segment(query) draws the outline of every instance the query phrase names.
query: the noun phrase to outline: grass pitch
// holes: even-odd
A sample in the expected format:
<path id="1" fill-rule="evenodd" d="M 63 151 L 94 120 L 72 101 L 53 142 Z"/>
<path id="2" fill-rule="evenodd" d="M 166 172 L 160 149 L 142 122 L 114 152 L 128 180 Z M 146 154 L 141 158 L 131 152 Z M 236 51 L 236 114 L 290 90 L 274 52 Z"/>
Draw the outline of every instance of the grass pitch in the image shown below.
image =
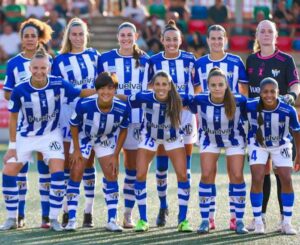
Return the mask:
<path id="1" fill-rule="evenodd" d="M 136 233 L 131 230 L 127 230 L 122 233 L 113 233 L 105 231 L 104 227 L 106 223 L 107 216 L 105 204 L 101 188 L 102 173 L 97 165 L 97 176 L 96 195 L 94 209 L 94 216 L 95 228 L 91 229 L 84 229 L 80 228 L 75 232 L 66 232 L 58 233 L 38 228 L 40 224 L 40 199 L 38 191 L 38 177 L 35 164 L 30 166 L 29 179 L 29 190 L 27 195 L 26 216 L 26 228 L 7 232 L 0 232 L 0 245 L 5 244 L 76 244 L 178 244 L 283 244 L 300 244 L 300 234 L 296 236 L 285 236 L 275 232 L 279 218 L 279 210 L 277 201 L 275 177 L 272 175 L 272 191 L 267 213 L 267 235 L 237 235 L 228 229 L 229 223 L 228 184 L 228 180 L 225 169 L 224 158 L 219 161 L 219 167 L 217 179 L 217 212 L 216 221 L 217 229 L 206 235 L 199 236 L 196 232 L 198 226 L 200 222 L 200 214 L 198 204 L 199 160 L 199 155 L 194 153 L 192 168 L 192 186 L 188 217 L 191 224 L 195 231 L 192 233 L 178 233 L 176 228 L 177 224 L 177 186 L 176 177 L 172 168 L 170 168 L 168 194 L 169 211 L 170 211 L 166 227 L 160 228 L 155 227 L 156 216 L 159 208 L 159 203 L 156 190 L 155 173 L 155 163 L 152 164 L 147 182 L 148 196 L 148 216 L 150 227 L 149 232 L 143 233 Z M 300 178 L 298 173 L 293 176 L 296 197 L 295 202 L 293 221 L 294 226 L 299 230 L 300 224 Z M 245 177 L 247 185 L 247 207 L 245 217 L 245 223 L 251 222 L 252 216 L 251 207 L 249 199 L 250 178 L 249 167 L 246 162 L 245 167 Z M 78 214 L 78 225 L 80 226 L 82 222 L 84 200 L 83 195 L 80 199 Z M 5 220 L 6 214 L 2 195 L 0 195 L 0 220 L 1 224 Z M 120 192 L 119 213 L 119 221 L 122 222 L 123 205 L 123 196 Z M 124 177 L 124 169 L 121 168 L 119 180 L 120 190 L 122 190 L 122 184 Z M 136 206 L 133 214 L 134 220 L 138 220 L 138 211 Z M 82 188 L 81 192 L 82 196 L 84 192 Z M 3 151 L 0 155 L 2 160 Z"/>

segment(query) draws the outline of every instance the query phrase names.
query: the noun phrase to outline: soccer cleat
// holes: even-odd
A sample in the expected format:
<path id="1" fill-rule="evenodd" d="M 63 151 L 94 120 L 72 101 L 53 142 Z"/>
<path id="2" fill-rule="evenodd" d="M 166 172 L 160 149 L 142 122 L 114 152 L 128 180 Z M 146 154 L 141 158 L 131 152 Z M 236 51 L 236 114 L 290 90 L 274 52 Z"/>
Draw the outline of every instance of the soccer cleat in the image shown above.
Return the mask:
<path id="1" fill-rule="evenodd" d="M 46 217 L 42 217 L 42 219 L 41 228 L 48 229 L 50 228 L 50 221 L 48 216 L 44 216 Z"/>
<path id="2" fill-rule="evenodd" d="M 229 229 L 233 231 L 235 231 L 237 229 L 236 220 L 235 218 L 231 218 L 230 221 Z"/>
<path id="3" fill-rule="evenodd" d="M 265 227 L 264 223 L 259 223 L 255 222 L 255 226 L 254 231 L 255 234 L 265 234 Z"/>
<path id="4" fill-rule="evenodd" d="M 198 234 L 205 234 L 209 233 L 209 221 L 205 220 L 200 224 L 200 225 L 197 231 Z"/>
<path id="5" fill-rule="evenodd" d="M 126 213 L 125 211 L 123 221 L 123 228 L 128 229 L 134 228 L 135 226 L 134 221 L 133 223 L 131 213 Z"/>
<path id="6" fill-rule="evenodd" d="M 244 224 L 243 221 L 239 220 L 237 221 L 236 222 L 236 230 L 235 230 L 237 234 L 247 234 L 248 232 L 248 230 L 246 229 Z"/>
<path id="7" fill-rule="evenodd" d="M 283 221 L 280 221 L 277 225 L 276 232 L 282 232 L 282 229 Z"/>
<path id="8" fill-rule="evenodd" d="M 156 220 L 156 224 L 158 227 L 162 227 L 166 225 L 166 215 L 167 217 L 169 213 L 168 208 L 160 208 L 159 213 Z"/>
<path id="9" fill-rule="evenodd" d="M 64 230 L 64 229 L 60 223 L 59 223 L 57 219 L 50 219 L 50 228 L 55 231 L 59 232 Z"/>
<path id="10" fill-rule="evenodd" d="M 123 230 L 123 228 L 119 225 L 116 223 L 115 219 L 111 219 L 106 225 L 106 230 L 114 232 L 122 232 Z"/>
<path id="11" fill-rule="evenodd" d="M 69 220 L 67 225 L 65 226 L 65 230 L 68 231 L 76 231 L 77 225 L 77 223 L 75 219 L 71 219 L 73 220 Z"/>
<path id="12" fill-rule="evenodd" d="M 180 222 L 178 226 L 178 231 L 181 232 L 191 232 L 193 231 L 188 221 L 189 220 L 185 220 L 181 222 Z"/>
<path id="13" fill-rule="evenodd" d="M 83 223 L 82 227 L 87 228 L 95 227 L 94 226 L 92 213 L 84 213 Z"/>
<path id="14" fill-rule="evenodd" d="M 290 235 L 296 235 L 297 233 L 297 231 L 293 228 L 291 224 L 287 223 L 283 223 L 282 226 L 281 230 L 283 234 Z"/>
<path id="15" fill-rule="evenodd" d="M 68 213 L 66 212 L 64 212 L 62 218 L 62 225 L 61 223 L 62 227 L 66 227 L 67 223 L 68 225 L 69 216 L 68 218 Z"/>
<path id="16" fill-rule="evenodd" d="M 215 220 L 212 218 L 210 218 L 209 221 L 209 229 L 212 230 L 216 229 Z"/>
<path id="17" fill-rule="evenodd" d="M 249 231 L 254 231 L 255 229 L 255 219 L 253 218 L 250 223 L 246 226 L 246 229 Z"/>
<path id="18" fill-rule="evenodd" d="M 138 232 L 144 232 L 149 230 L 149 225 L 146 221 L 142 220 L 139 220 L 136 225 L 135 227 L 135 231 Z"/>
<path id="19" fill-rule="evenodd" d="M 25 218 L 22 216 L 18 216 L 18 228 L 24 228 L 25 226 Z"/>
<path id="20" fill-rule="evenodd" d="M 4 223 L 4 224 L 0 226 L 0 230 L 2 231 L 14 229 L 17 229 L 17 222 L 15 218 L 8 218 Z"/>

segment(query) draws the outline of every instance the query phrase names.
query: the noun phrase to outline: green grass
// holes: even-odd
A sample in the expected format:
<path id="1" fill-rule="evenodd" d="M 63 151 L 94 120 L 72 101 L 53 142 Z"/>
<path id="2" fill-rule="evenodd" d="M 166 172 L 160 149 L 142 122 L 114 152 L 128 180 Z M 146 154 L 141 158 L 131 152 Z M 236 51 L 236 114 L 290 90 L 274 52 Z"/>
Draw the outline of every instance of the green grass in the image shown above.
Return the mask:
<path id="1" fill-rule="evenodd" d="M 159 205 L 156 189 L 154 169 L 155 164 L 152 164 L 148 178 L 147 184 L 148 192 L 148 215 L 150 226 L 149 232 L 145 233 L 136 233 L 130 229 L 122 233 L 114 233 L 106 232 L 104 228 L 107 218 L 106 209 L 103 196 L 101 189 L 101 182 L 102 174 L 98 168 L 94 214 L 95 228 L 91 229 L 79 229 L 75 232 L 67 232 L 57 233 L 37 228 L 40 224 L 40 198 L 38 192 L 38 176 L 34 163 L 30 168 L 29 179 L 30 185 L 27 197 L 26 220 L 26 229 L 4 232 L 0 232 L 0 245 L 5 244 L 119 244 L 218 244 L 300 244 L 300 235 L 294 236 L 285 236 L 274 232 L 279 220 L 279 210 L 277 202 L 275 179 L 272 175 L 272 191 L 267 214 L 267 235 L 247 235 L 239 236 L 228 230 L 229 213 L 227 187 L 228 183 L 228 179 L 225 171 L 223 156 L 219 163 L 219 173 L 217 177 L 217 214 L 216 221 L 217 229 L 209 234 L 200 236 L 195 232 L 186 234 L 178 233 L 176 229 L 177 223 L 177 188 L 176 177 L 172 169 L 170 172 L 169 177 L 168 200 L 170 212 L 167 226 L 163 228 L 155 228 L 155 221 L 159 207 Z M 192 176 L 192 186 L 188 217 L 191 224 L 195 231 L 199 225 L 200 219 L 197 188 L 199 180 L 199 154 L 193 155 Z M 300 192 L 300 179 L 299 175 L 294 175 L 294 187 L 296 194 L 293 223 L 297 229 L 300 227 L 300 204 L 299 200 Z M 247 196 L 247 208 L 245 216 L 245 222 L 248 223 L 252 217 L 248 191 Z M 0 222 L 2 223 L 5 219 L 5 209 L 2 195 L 0 195 Z M 81 196 L 78 214 L 78 222 L 80 226 L 82 222 L 83 206 L 84 198 Z M 247 164 L 245 167 L 245 175 L 247 186 L 249 191 L 250 179 L 249 168 Z M 119 205 L 119 220 L 122 221 L 123 205 L 123 195 L 121 194 Z M 123 169 L 121 169 L 119 184 L 122 190 L 122 182 L 124 178 Z M 138 211 L 135 206 L 134 213 L 134 219 L 138 220 Z M 81 190 L 82 195 L 85 192 Z"/>

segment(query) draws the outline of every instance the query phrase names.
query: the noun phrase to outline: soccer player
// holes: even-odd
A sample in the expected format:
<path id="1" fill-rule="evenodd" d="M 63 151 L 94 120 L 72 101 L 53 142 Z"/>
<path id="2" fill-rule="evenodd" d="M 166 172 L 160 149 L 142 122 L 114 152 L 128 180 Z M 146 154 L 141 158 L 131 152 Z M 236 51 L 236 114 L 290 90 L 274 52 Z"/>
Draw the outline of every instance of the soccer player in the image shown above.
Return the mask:
<path id="1" fill-rule="evenodd" d="M 266 170 L 265 165 L 270 157 L 276 169 L 281 185 L 281 199 L 283 210 L 282 214 L 283 218 L 281 225 L 281 232 L 284 234 L 293 235 L 298 234 L 291 224 L 292 213 L 294 202 L 294 194 L 291 175 L 293 165 L 292 154 L 292 137 L 290 130 L 292 131 L 295 139 L 296 150 L 295 165 L 295 170 L 299 172 L 300 166 L 300 159 L 299 155 L 300 147 L 300 126 L 295 108 L 285 103 L 278 99 L 279 91 L 279 85 L 277 81 L 271 77 L 267 77 L 260 82 L 260 97 L 249 101 L 247 104 L 247 113 L 250 126 L 248 137 L 248 146 L 249 162 L 252 176 L 250 197 L 255 221 L 254 224 L 254 232 L 258 234 L 265 234 L 265 227 L 262 218 L 263 188 L 263 184 Z"/>
<path id="2" fill-rule="evenodd" d="M 173 20 L 170 20 L 163 32 L 161 40 L 165 50 L 155 55 L 150 58 L 150 65 L 154 72 L 159 70 L 163 70 L 169 73 L 179 93 L 190 94 L 198 93 L 200 90 L 200 85 L 193 82 L 193 75 L 195 58 L 193 54 L 183 51 L 179 49 L 182 42 L 181 33 Z M 165 226 L 166 222 L 166 217 L 168 214 L 167 191 L 168 158 L 162 144 L 158 149 L 156 161 L 157 162 L 156 171 L 157 189 L 160 202 L 160 207 L 156 222 L 157 226 Z M 192 148 L 197 139 L 197 134 L 196 117 L 189 110 L 183 110 L 181 120 L 182 129 L 184 133 L 184 139 L 187 161 L 188 178 L 190 179 Z"/>
<path id="3" fill-rule="evenodd" d="M 210 70 L 214 67 L 218 67 L 226 74 L 228 83 L 230 88 L 233 93 L 241 93 L 247 97 L 248 91 L 248 83 L 245 66 L 241 58 L 233 54 L 225 52 L 225 48 L 227 44 L 227 37 L 226 30 L 220 25 L 213 25 L 209 27 L 207 34 L 207 42 L 209 49 L 209 54 L 206 55 L 198 59 L 195 64 L 195 83 L 201 84 L 201 88 L 202 92 L 208 92 L 208 77 Z M 213 183 L 212 188 L 212 192 L 211 203 L 209 215 L 210 229 L 216 229 L 215 222 L 216 200 L 216 187 Z M 228 190 L 229 198 L 229 203 L 231 216 L 229 226 L 231 230 L 236 230 L 236 223 L 235 210 L 233 201 L 231 201 L 235 198 L 231 196 L 232 192 L 232 182 L 230 181 Z M 229 176 L 233 166 L 231 162 L 227 162 L 227 171 Z M 216 178 L 217 169 L 214 175 Z"/>
<path id="4" fill-rule="evenodd" d="M 104 193 L 108 211 L 108 221 L 105 229 L 112 231 L 123 231 L 122 227 L 117 224 L 117 209 L 119 193 L 119 188 L 117 180 L 118 175 L 119 157 L 119 153 L 126 138 L 129 121 L 130 107 L 118 99 L 114 98 L 115 92 L 118 86 L 118 82 L 116 76 L 106 72 L 102 72 L 97 78 L 95 82 L 96 91 L 98 96 L 92 99 L 90 98 L 80 100 L 76 106 L 76 109 L 70 121 L 74 150 L 71 158 L 73 159 L 70 178 L 67 190 L 67 196 L 69 211 L 69 221 L 65 229 L 68 230 L 76 230 L 76 213 L 78 204 L 79 190 L 80 183 L 86 162 L 88 161 L 92 149 L 94 149 L 95 153 L 103 172 L 105 180 L 105 184 Z M 115 136 L 117 129 L 121 129 L 118 137 Z"/>
<path id="5" fill-rule="evenodd" d="M 137 174 L 134 186 L 135 190 L 135 194 L 140 214 L 140 219 L 135 227 L 135 231 L 140 232 L 147 231 L 149 228 L 147 217 L 146 196 L 147 198 L 146 185 L 146 181 L 149 165 L 155 155 L 159 145 L 162 144 L 166 151 L 167 155 L 171 160 L 177 176 L 178 186 L 178 202 L 179 206 L 178 223 L 178 231 L 183 232 L 191 232 L 192 230 L 186 217 L 188 208 L 188 203 L 190 195 L 190 183 L 187 176 L 186 159 L 186 152 L 184 147 L 184 143 L 180 127 L 181 112 L 182 106 L 181 99 L 173 82 L 169 74 L 164 71 L 157 71 L 152 79 L 153 91 L 140 92 L 128 98 L 129 103 L 132 108 L 143 108 L 145 114 L 144 127 L 141 133 L 141 141 L 138 148 L 137 159 Z"/>
<path id="6" fill-rule="evenodd" d="M 8 61 L 7 64 L 6 74 L 4 87 L 5 97 L 9 101 L 13 88 L 27 77 L 31 75 L 29 68 L 30 61 L 39 47 L 45 45 L 50 41 L 52 32 L 53 32 L 50 26 L 39 20 L 31 18 L 23 22 L 20 27 L 20 34 L 23 51 Z M 39 175 L 39 190 L 41 197 L 42 225 L 41 223 L 41 228 L 49 228 L 49 198 L 50 176 L 49 169 L 43 160 L 43 156 L 38 153 L 37 156 L 37 163 Z M 17 180 L 19 191 L 18 220 L 18 227 L 21 228 L 25 226 L 25 198 L 27 191 L 27 176 L 29 164 L 27 162 L 20 171 Z M 49 60 L 52 61 L 52 59 L 49 55 Z"/>
<path id="7" fill-rule="evenodd" d="M 208 233 L 210 229 L 209 218 L 209 214 L 210 206 L 212 201 L 211 197 L 214 196 L 215 174 L 217 167 L 217 162 L 222 148 L 224 148 L 228 163 L 231 171 L 228 172 L 230 181 L 229 193 L 231 197 L 234 208 L 236 220 L 236 226 L 235 230 L 237 234 L 244 234 L 248 232 L 243 223 L 243 218 L 245 206 L 246 188 L 243 173 L 245 149 L 245 133 L 243 127 L 243 122 L 245 118 L 245 113 L 246 98 L 241 95 L 232 93 L 225 73 L 219 68 L 212 68 L 209 73 L 207 78 L 209 93 L 200 94 L 191 98 L 187 104 L 193 113 L 198 113 L 199 125 L 199 142 L 201 166 L 201 179 L 199 185 L 199 203 L 202 222 L 198 230 L 199 234 Z"/>
<path id="8" fill-rule="evenodd" d="M 50 69 L 50 64 L 48 56 L 43 48 L 40 47 L 30 62 L 29 68 L 32 75 L 16 85 L 12 93 L 9 103 L 9 109 L 11 113 L 9 127 L 10 137 L 10 141 L 7 152 L 4 157 L 4 165 L 2 179 L 2 189 L 8 217 L 6 221 L 0 228 L 0 230 L 6 230 L 18 228 L 16 218 L 17 214 L 18 198 L 17 175 L 25 163 L 32 160 L 32 152 L 36 151 L 41 153 L 51 172 L 50 189 L 50 209 L 49 216 L 51 228 L 56 231 L 62 231 L 62 228 L 57 219 L 62 203 L 65 191 L 63 167 L 64 161 L 62 138 L 58 127 L 61 105 L 67 100 L 71 101 L 79 96 L 84 97 L 94 94 L 94 90 L 80 90 L 75 88 L 61 78 L 47 75 Z M 20 123 L 20 129 L 17 131 L 18 116 L 20 111 L 22 112 Z"/>
<path id="9" fill-rule="evenodd" d="M 118 28 L 117 38 L 119 43 L 119 49 L 114 49 L 108 52 L 102 54 L 101 59 L 104 71 L 116 74 L 118 79 L 118 87 L 116 91 L 117 94 L 126 95 L 134 94 L 143 90 L 146 90 L 148 82 L 148 72 L 149 70 L 148 57 L 145 52 L 139 49 L 136 43 L 138 36 L 136 28 L 132 23 L 124 22 Z M 139 133 L 141 125 L 143 112 L 140 108 L 133 108 L 130 117 L 130 123 L 128 128 L 128 132 L 126 140 L 123 146 L 125 173 L 125 177 L 123 189 L 125 208 L 123 222 L 123 228 L 134 228 L 134 223 L 132 220 L 132 210 L 135 203 L 134 184 L 136 177 L 136 163 L 137 150 L 139 142 Z M 106 179 L 103 179 L 104 183 L 104 187 Z"/>
<path id="10" fill-rule="evenodd" d="M 256 32 L 256 37 L 253 50 L 255 52 L 247 58 L 246 66 L 249 82 L 249 98 L 253 98 L 259 96 L 260 90 L 260 82 L 263 78 L 270 77 L 274 78 L 278 82 L 279 90 L 279 94 L 284 96 L 285 102 L 294 103 L 300 92 L 299 79 L 297 68 L 293 59 L 290 55 L 281 51 L 276 48 L 276 41 L 278 34 L 275 23 L 265 19 L 258 24 Z M 271 188 L 271 180 L 270 176 L 271 166 L 271 161 L 267 162 L 266 167 L 263 191 L 263 198 L 262 215 L 264 223 L 265 221 L 265 215 L 270 194 Z M 283 208 L 281 202 L 281 186 L 279 177 L 274 169 L 277 185 L 277 193 L 281 216 L 283 215 Z M 254 220 L 247 227 L 249 231 L 254 229 Z M 281 224 L 280 223 L 279 229 L 280 231 Z"/>
<path id="11" fill-rule="evenodd" d="M 100 63 L 100 55 L 94 48 L 87 48 L 88 34 L 88 29 L 86 24 L 80 18 L 74 18 L 70 20 L 64 33 L 60 54 L 54 59 L 52 69 L 52 74 L 56 76 L 60 76 L 71 83 L 77 88 L 83 89 L 88 88 L 94 88 L 94 82 L 98 74 L 102 73 L 102 67 Z M 94 226 L 92 217 L 93 209 L 95 186 L 95 177 L 96 179 L 94 164 L 94 152 L 92 152 L 89 159 L 86 163 L 85 170 L 83 176 L 83 181 L 85 193 L 85 205 L 84 212 L 83 227 L 92 227 Z M 63 113 L 61 114 L 60 123 L 64 140 L 65 158 L 65 179 L 67 185 L 70 173 L 69 158 L 69 151 L 71 138 L 69 121 L 74 110 L 77 101 L 76 99 L 73 103 L 65 104 L 62 108 Z M 68 208 L 65 202 L 62 226 L 66 226 L 68 222 Z"/>

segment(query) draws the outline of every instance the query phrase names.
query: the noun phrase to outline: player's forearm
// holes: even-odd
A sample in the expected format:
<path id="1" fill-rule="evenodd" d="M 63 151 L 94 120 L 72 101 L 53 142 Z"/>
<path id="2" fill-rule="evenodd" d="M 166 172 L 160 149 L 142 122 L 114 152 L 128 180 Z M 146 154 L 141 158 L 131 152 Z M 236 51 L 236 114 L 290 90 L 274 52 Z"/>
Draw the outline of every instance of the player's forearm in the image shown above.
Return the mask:
<path id="1" fill-rule="evenodd" d="M 244 83 L 239 83 L 238 87 L 239 85 L 239 90 L 240 94 L 241 94 L 247 97 L 249 96 L 248 89 L 249 91 L 249 85 Z"/>
<path id="2" fill-rule="evenodd" d="M 16 131 L 17 127 L 18 113 L 10 113 L 9 126 L 9 136 L 10 142 L 16 142 Z"/>
<path id="3" fill-rule="evenodd" d="M 300 93 L 300 84 L 296 83 L 297 84 L 294 84 L 290 87 L 289 92 L 296 93 L 294 94 L 298 97 Z"/>
<path id="4" fill-rule="evenodd" d="M 6 100 L 10 100 L 11 95 L 11 91 L 5 91 L 4 94 L 4 96 Z"/>
<path id="5" fill-rule="evenodd" d="M 85 89 L 81 90 L 81 92 L 79 96 L 82 98 L 88 97 L 93 95 L 96 94 L 96 90 L 94 89 Z"/>
<path id="6" fill-rule="evenodd" d="M 78 131 L 78 127 L 74 126 L 71 125 L 70 128 L 71 133 L 74 147 L 74 150 L 78 151 L 79 150 L 80 150 L 79 142 Z"/>
<path id="7" fill-rule="evenodd" d="M 122 129 L 121 129 L 119 134 L 118 137 L 116 146 L 114 154 L 116 155 L 116 156 L 120 154 L 121 149 L 124 143 L 127 136 L 127 128 L 125 129 L 126 128 Z"/>

